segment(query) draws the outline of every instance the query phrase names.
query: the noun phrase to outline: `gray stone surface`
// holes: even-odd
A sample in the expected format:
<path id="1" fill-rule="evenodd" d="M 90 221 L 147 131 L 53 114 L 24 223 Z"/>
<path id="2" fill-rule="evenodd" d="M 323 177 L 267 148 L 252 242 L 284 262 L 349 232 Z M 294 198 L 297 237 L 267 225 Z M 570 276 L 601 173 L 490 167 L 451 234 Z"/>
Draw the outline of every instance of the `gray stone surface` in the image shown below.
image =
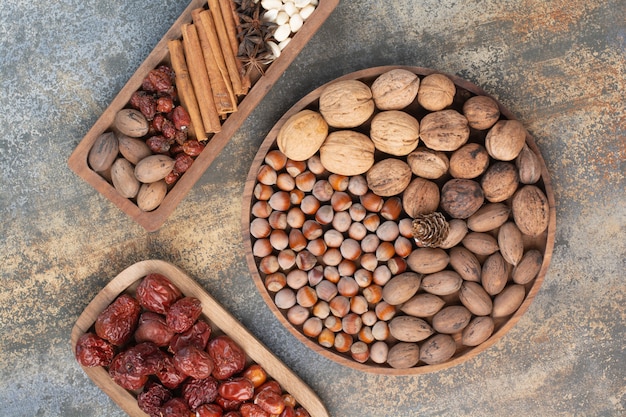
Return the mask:
<path id="1" fill-rule="evenodd" d="M 68 169 L 67 160 L 74 148 L 187 4 L 181 1 L 116 0 L 95 2 L 72 0 L 40 2 L 4 0 L 0 9 L 0 274 L 0 414 L 4 416 L 121 416 L 126 415 L 86 377 L 73 358 L 69 342 L 70 331 L 79 314 L 110 278 L 135 261 L 157 258 L 173 262 L 193 276 L 318 393 L 333 416 L 613 416 L 626 414 L 626 358 L 624 352 L 626 329 L 626 195 L 626 110 L 623 96 L 626 89 L 626 6 L 623 0 L 520 1 L 343 1 L 160 230 L 150 235 Z M 456 367 L 423 376 L 395 377 L 358 373 L 311 352 L 278 323 L 257 292 L 246 267 L 240 230 L 241 198 L 248 169 L 260 143 L 278 118 L 308 91 L 341 75 L 364 68 L 390 64 L 429 67 L 466 78 L 493 94 L 523 122 L 535 137 L 552 176 L 557 206 L 557 233 L 552 263 L 540 292 L 518 324 L 489 350 Z"/>

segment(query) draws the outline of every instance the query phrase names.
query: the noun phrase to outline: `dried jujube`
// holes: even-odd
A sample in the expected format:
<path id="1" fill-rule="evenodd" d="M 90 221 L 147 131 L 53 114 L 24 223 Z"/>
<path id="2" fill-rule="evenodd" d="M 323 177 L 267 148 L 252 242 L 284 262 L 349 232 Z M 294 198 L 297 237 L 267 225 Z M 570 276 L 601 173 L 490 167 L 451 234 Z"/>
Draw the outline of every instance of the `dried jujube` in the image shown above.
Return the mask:
<path id="1" fill-rule="evenodd" d="M 163 356 L 162 360 L 161 367 L 156 373 L 156 375 L 160 382 L 166 387 L 170 389 L 175 389 L 179 387 L 184 381 L 187 377 L 187 375 L 177 369 L 174 363 L 173 357 L 166 353 Z"/>
<path id="2" fill-rule="evenodd" d="M 172 329 L 167 326 L 165 317 L 157 313 L 147 311 L 141 314 L 135 334 L 135 341 L 139 343 L 144 342 L 152 342 L 161 347 L 168 346 L 175 333 Z"/>
<path id="3" fill-rule="evenodd" d="M 193 346 L 203 351 L 206 347 L 212 331 L 209 324 L 202 320 L 198 320 L 190 329 L 182 333 L 176 333 L 173 337 L 170 342 L 169 350 L 174 353 L 187 346 Z"/>
<path id="4" fill-rule="evenodd" d="M 110 365 L 115 353 L 113 345 L 107 341 L 92 333 L 85 333 L 77 340 L 75 355 L 78 362 L 83 366 L 89 367 L 100 366 L 106 366 Z"/>
<path id="5" fill-rule="evenodd" d="M 136 290 L 136 296 L 141 306 L 148 310 L 162 314 L 166 314 L 172 304 L 183 297 L 179 289 L 175 286 L 163 275 L 156 273 L 152 273 L 143 278 Z"/>
<path id="6" fill-rule="evenodd" d="M 218 379 L 226 379 L 236 374 L 244 369 L 246 360 L 245 353 L 231 338 L 225 335 L 220 335 L 209 342 L 207 350 L 214 362 L 213 376 Z"/>
<path id="7" fill-rule="evenodd" d="M 210 376 L 203 379 L 189 379 L 185 381 L 181 388 L 181 393 L 183 398 L 191 410 L 196 410 L 201 405 L 211 403 L 217 398 L 218 392 L 218 381 Z"/>
<path id="8" fill-rule="evenodd" d="M 200 300 L 194 297 L 184 297 L 172 304 L 166 315 L 166 322 L 169 328 L 177 333 L 181 333 L 189 330 L 200 316 L 202 312 L 202 306 Z"/>
<path id="9" fill-rule="evenodd" d="M 165 403 L 162 409 L 162 415 L 170 417 L 190 417 L 191 411 L 188 406 L 183 399 L 179 397 L 175 397 Z"/>
<path id="10" fill-rule="evenodd" d="M 203 379 L 209 377 L 214 369 L 214 362 L 209 353 L 191 346 L 182 349 L 175 354 L 173 362 L 177 369 L 184 374 L 196 379 Z"/>
<path id="11" fill-rule="evenodd" d="M 131 296 L 126 294 L 122 294 L 102 312 L 98 316 L 95 322 L 95 331 L 98 336 L 108 341 L 115 346 L 122 346 L 130 340 L 136 328 L 141 311 L 141 307 L 136 299 Z"/>
<path id="12" fill-rule="evenodd" d="M 142 392 L 137 395 L 137 402 L 139 408 L 151 417 L 162 417 L 162 406 L 173 397 L 172 392 L 163 386 L 150 380 L 145 386 Z"/>

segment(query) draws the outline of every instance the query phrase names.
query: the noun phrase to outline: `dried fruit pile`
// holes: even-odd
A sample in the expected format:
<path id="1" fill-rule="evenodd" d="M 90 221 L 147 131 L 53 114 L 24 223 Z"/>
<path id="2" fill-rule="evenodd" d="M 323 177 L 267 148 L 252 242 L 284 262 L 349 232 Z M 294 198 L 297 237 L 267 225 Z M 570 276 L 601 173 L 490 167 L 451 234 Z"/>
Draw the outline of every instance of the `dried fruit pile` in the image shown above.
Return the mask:
<path id="1" fill-rule="evenodd" d="M 271 416 L 292 417 L 309 417 L 308 412 L 257 364 L 249 362 L 244 351 L 227 334 L 214 335 L 210 323 L 202 318 L 202 305 L 198 299 L 185 295 L 162 274 L 154 273 L 142 278 L 133 296 L 124 292 L 97 316 L 93 330 L 82 335 L 77 341 L 75 354 L 78 362 L 85 367 L 106 366 L 110 377 L 120 386 L 136 394 L 139 408 L 152 417 L 172 416 L 187 417 L 193 412 L 199 417 L 267 417 Z"/>
<path id="2" fill-rule="evenodd" d="M 252 251 L 259 275 L 273 302 L 295 330 L 324 347 L 361 363 L 402 369 L 443 363 L 483 343 L 519 309 L 542 265 L 550 210 L 541 175 L 541 158 L 526 145 L 526 131 L 519 121 L 503 118 L 498 105 L 491 97 L 474 95 L 440 73 L 421 76 L 404 69 L 393 69 L 369 80 L 339 80 L 325 87 L 316 101 L 287 119 L 279 130 L 275 142 L 260 164 L 252 196 L 250 230 Z"/>

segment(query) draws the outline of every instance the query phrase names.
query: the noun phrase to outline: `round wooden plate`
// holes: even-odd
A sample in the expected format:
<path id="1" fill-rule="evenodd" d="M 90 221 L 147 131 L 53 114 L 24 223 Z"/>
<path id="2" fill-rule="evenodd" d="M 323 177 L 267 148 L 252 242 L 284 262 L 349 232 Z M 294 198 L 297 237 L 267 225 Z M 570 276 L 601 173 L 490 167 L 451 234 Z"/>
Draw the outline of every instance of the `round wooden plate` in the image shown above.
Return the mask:
<path id="1" fill-rule="evenodd" d="M 259 269 L 260 258 L 253 256 L 253 246 L 256 240 L 250 233 L 250 223 L 256 217 L 251 214 L 251 208 L 257 201 L 254 192 L 256 186 L 259 169 L 265 164 L 265 157 L 269 151 L 277 149 L 276 139 L 279 131 L 288 118 L 304 109 L 318 110 L 318 102 L 321 92 L 331 83 L 327 83 L 311 92 L 296 103 L 274 126 L 261 145 L 251 166 L 244 189 L 242 217 L 242 230 L 245 246 L 247 263 L 258 290 L 271 310 L 285 327 L 309 348 L 334 361 L 351 368 L 372 373 L 401 375 L 412 374 L 421 374 L 454 366 L 471 358 L 490 347 L 512 328 L 526 311 L 539 290 L 548 268 L 552 255 L 556 222 L 554 195 L 545 163 L 532 137 L 527 133 L 526 142 L 529 147 L 539 158 L 541 165 L 541 178 L 536 184 L 548 198 L 549 212 L 548 228 L 541 235 L 534 237 L 524 236 L 524 249 L 538 249 L 543 255 L 541 267 L 535 279 L 525 285 L 525 298 L 521 305 L 513 314 L 503 318 L 494 318 L 495 326 L 492 334 L 487 340 L 475 347 L 466 346 L 461 343 L 461 332 L 452 335 L 457 345 L 455 354 L 448 361 L 430 365 L 420 361 L 413 367 L 402 369 L 393 368 L 386 364 L 375 363 L 370 359 L 364 362 L 358 362 L 351 357 L 350 352 L 341 353 L 333 348 L 322 347 L 315 338 L 307 337 L 303 332 L 302 325 L 294 325 L 287 319 L 287 311 L 277 307 L 274 301 L 275 293 L 267 290 L 265 283 L 265 275 Z M 419 67 L 397 66 L 382 66 L 363 70 L 348 74 L 333 81 L 348 80 L 359 80 L 369 85 L 380 75 L 392 69 L 400 68 L 411 71 L 422 78 L 437 71 Z M 455 102 L 449 107 L 461 112 L 462 103 L 470 97 L 477 95 L 489 96 L 485 91 L 473 84 L 456 76 L 445 74 L 456 84 Z M 420 108 L 414 103 L 403 110 L 420 120 L 426 112 Z M 498 102 L 502 119 L 515 119 L 515 117 Z M 367 134 L 367 125 L 355 129 Z M 318 175 L 318 178 L 326 178 L 329 173 Z M 395 342 L 387 339 L 390 346 Z M 459 304 L 458 299 L 450 304 Z"/>

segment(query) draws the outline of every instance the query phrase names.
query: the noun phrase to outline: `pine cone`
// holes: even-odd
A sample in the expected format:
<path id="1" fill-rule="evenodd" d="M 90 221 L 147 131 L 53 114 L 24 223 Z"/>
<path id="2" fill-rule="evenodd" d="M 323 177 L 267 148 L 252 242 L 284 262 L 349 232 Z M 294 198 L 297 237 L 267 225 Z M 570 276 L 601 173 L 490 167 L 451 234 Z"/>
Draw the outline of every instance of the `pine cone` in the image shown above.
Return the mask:
<path id="1" fill-rule="evenodd" d="M 449 225 L 442 213 L 438 212 L 434 212 L 426 214 L 420 214 L 416 216 L 412 223 L 412 230 L 414 239 L 418 246 L 423 247 L 437 247 L 447 238 L 449 231 Z"/>

